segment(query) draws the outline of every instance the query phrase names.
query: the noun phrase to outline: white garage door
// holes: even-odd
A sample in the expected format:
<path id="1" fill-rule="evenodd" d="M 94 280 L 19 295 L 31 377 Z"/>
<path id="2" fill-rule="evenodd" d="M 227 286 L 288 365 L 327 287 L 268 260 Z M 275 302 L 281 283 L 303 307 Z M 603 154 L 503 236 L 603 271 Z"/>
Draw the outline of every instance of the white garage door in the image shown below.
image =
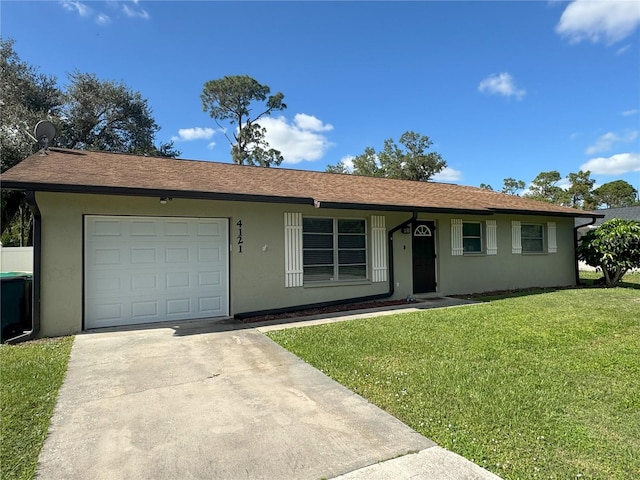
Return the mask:
<path id="1" fill-rule="evenodd" d="M 86 216 L 85 221 L 85 327 L 89 328 L 224 316 L 228 316 L 228 219 L 102 216 Z"/>

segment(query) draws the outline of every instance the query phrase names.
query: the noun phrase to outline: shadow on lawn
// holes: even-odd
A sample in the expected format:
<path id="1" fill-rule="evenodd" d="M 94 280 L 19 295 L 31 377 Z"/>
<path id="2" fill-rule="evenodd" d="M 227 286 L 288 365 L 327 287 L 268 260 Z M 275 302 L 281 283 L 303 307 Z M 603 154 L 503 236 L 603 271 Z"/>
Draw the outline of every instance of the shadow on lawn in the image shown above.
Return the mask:
<path id="1" fill-rule="evenodd" d="M 580 281 L 580 285 L 576 286 L 538 288 L 507 290 L 477 293 L 461 296 L 454 296 L 458 298 L 470 299 L 482 302 L 486 302 L 508 298 L 514 298 L 547 293 L 564 290 L 585 289 L 604 289 L 609 288 L 604 285 L 603 277 L 596 274 L 589 274 L 588 278 L 581 275 Z M 626 275 L 616 288 L 636 289 L 640 290 L 640 273 L 632 273 Z"/>

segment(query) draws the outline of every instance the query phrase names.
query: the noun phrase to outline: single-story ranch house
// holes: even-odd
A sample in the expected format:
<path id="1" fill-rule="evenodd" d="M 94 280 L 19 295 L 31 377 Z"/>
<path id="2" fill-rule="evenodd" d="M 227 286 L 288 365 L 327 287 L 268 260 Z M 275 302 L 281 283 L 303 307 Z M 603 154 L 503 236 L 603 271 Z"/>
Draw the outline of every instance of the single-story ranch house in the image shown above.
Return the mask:
<path id="1" fill-rule="evenodd" d="M 418 182 L 277 168 L 265 168 L 221 163 L 52 148 L 47 152 L 35 153 L 2 175 L 2 188 L 25 191 L 34 212 L 34 327 L 30 337 L 63 335 L 101 327 L 246 315 L 250 312 L 277 311 L 315 304 L 427 295 L 440 296 L 516 288 L 576 285 L 575 217 L 593 218 L 595 214 L 477 188 L 432 182 Z"/>

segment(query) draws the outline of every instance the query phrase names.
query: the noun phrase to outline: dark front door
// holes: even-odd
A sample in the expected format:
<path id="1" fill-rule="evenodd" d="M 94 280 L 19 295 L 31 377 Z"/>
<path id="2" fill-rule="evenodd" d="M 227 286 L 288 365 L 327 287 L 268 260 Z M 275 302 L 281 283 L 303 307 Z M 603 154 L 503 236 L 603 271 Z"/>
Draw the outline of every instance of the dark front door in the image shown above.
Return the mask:
<path id="1" fill-rule="evenodd" d="M 436 270 L 435 237 L 435 222 L 417 222 L 412 225 L 413 275 L 413 292 L 416 294 L 436 291 L 436 278 L 435 274 Z"/>

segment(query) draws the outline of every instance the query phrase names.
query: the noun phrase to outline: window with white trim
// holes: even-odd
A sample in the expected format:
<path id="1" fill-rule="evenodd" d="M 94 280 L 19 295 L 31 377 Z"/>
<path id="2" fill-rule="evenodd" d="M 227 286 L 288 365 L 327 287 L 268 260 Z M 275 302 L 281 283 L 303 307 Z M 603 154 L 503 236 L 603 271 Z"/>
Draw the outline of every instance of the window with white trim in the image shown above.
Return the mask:
<path id="1" fill-rule="evenodd" d="M 362 280 L 367 278 L 367 247 L 366 224 L 365 219 L 344 219 L 313 217 L 303 217 L 303 269 L 305 282 Z"/>
<path id="2" fill-rule="evenodd" d="M 481 222 L 463 222 L 462 235 L 463 233 L 463 253 L 480 253 L 483 251 L 482 228 Z"/>
<path id="3" fill-rule="evenodd" d="M 477 221 L 462 221 L 462 219 L 451 219 L 451 234 L 452 256 L 481 254 L 492 255 L 497 255 L 497 224 L 495 220 Z"/>
<path id="4" fill-rule="evenodd" d="M 521 241 L 522 253 L 545 253 L 544 244 L 544 226 L 541 224 L 529 224 L 521 223 Z"/>

